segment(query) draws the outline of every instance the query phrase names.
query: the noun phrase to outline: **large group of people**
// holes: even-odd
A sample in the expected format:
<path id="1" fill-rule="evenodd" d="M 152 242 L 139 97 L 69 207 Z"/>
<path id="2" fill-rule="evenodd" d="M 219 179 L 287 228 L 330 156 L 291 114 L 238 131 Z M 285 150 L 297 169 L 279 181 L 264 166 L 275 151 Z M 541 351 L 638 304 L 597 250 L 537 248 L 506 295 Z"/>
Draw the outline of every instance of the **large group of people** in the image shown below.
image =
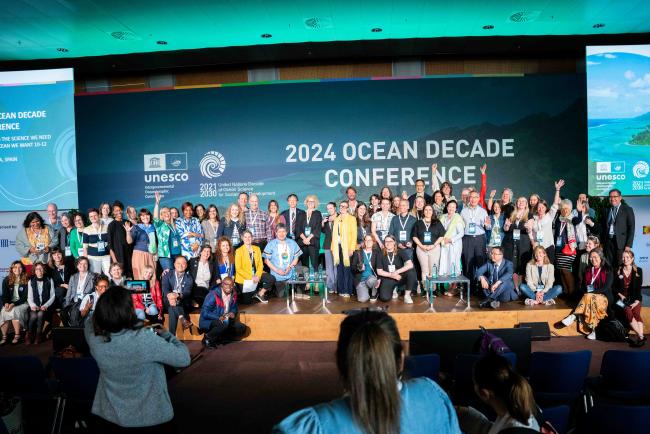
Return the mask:
<path id="1" fill-rule="evenodd" d="M 555 181 L 555 193 L 549 205 L 540 193 L 516 198 L 511 188 L 504 188 L 498 200 L 496 189 L 487 194 L 487 166 L 482 165 L 481 189 L 464 188 L 456 200 L 451 183 L 431 179 L 431 194 L 426 193 L 424 180 L 416 180 L 414 194 L 396 194 L 387 186 L 362 203 L 354 186 L 347 187 L 345 200 L 327 203 L 322 214 L 317 196 L 308 194 L 300 208 L 297 194 L 289 194 L 285 211 L 272 199 L 263 211 L 258 195 L 242 192 L 221 217 L 217 206 L 184 202 L 179 209 L 161 202 L 162 196 L 156 192 L 152 211 L 123 205 L 120 200 L 81 212 L 59 214 L 55 204 L 49 204 L 45 220 L 36 211 L 28 214 L 15 242 L 20 257 L 3 283 L 2 344 L 10 327 L 28 330 L 26 342 L 39 341 L 43 320 L 54 308 L 62 309 L 62 317 L 73 323 L 85 320 L 81 314 L 84 297 L 96 291 L 97 276 L 107 276 L 111 285 L 125 286 L 127 278 L 146 282 L 151 293 L 134 295 L 139 319 L 162 319 L 163 311 L 168 312 L 170 332 L 175 333 L 178 322 L 185 328 L 193 327 L 188 312 L 201 307 L 201 329 L 216 340 L 210 328 L 224 326 L 212 323 L 214 304 L 224 305 L 226 318 L 236 311 L 235 303 L 268 303 L 269 296 L 285 297 L 288 283 L 308 274 L 307 269 L 324 269 L 324 290 L 346 299 L 355 296 L 359 302 L 387 302 L 403 295 L 403 302 L 410 305 L 418 294 L 426 295 L 427 282 L 439 276 L 468 277 L 472 291 L 482 296 L 480 307 L 489 308 L 520 299 L 527 305 L 551 305 L 559 295 L 578 301 L 576 310 L 564 323 L 569 324 L 577 318 L 588 337 L 593 337 L 598 320 L 617 314 L 633 330 L 642 344 L 645 340 L 640 312 L 640 269 L 633 261 L 634 214 L 616 189 L 608 194 L 611 206 L 598 222 L 585 194 L 579 195 L 575 203 L 561 195 L 564 180 Z M 457 286 L 452 284 L 445 293 L 452 296 Z M 299 288 L 297 298 L 310 297 Z M 225 281 L 231 284 L 230 292 L 224 288 Z M 242 328 L 228 326 L 229 333 Z"/>

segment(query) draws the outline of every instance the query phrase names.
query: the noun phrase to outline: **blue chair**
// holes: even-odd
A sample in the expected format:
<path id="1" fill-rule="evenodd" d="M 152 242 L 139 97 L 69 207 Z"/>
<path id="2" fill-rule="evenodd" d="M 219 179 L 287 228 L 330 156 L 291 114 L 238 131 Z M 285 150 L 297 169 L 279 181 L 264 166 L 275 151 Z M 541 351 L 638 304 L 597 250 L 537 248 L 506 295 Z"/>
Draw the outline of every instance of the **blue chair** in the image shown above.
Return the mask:
<path id="1" fill-rule="evenodd" d="M 638 406 L 616 405 L 598 404 L 590 410 L 584 421 L 585 431 L 591 434 L 607 434 L 614 433 L 637 434 L 647 434 L 650 430 L 648 426 L 648 421 L 650 421 L 650 406 Z"/>
<path id="2" fill-rule="evenodd" d="M 17 396 L 23 399 L 36 399 L 51 398 L 52 394 L 46 376 L 44 368 L 40 360 L 34 356 L 11 356 L 7 357 L 0 357 L 0 372 L 2 372 L 2 381 L 0 381 L 0 392 L 7 394 L 9 396 Z"/>
<path id="3" fill-rule="evenodd" d="M 57 412 L 54 425 L 56 432 L 60 432 L 64 423 L 64 416 L 66 412 L 66 407 L 70 406 L 72 410 L 71 416 L 68 416 L 68 422 L 67 426 L 74 426 L 74 423 L 80 420 L 86 421 L 89 417 L 97 386 L 99 377 L 99 369 L 96 362 L 92 357 L 72 358 L 51 357 L 49 360 L 50 365 L 55 376 L 59 381 L 59 385 L 60 395 L 57 404 Z"/>
<path id="4" fill-rule="evenodd" d="M 602 399 L 611 399 L 619 401 L 647 401 L 639 403 L 649 404 L 650 396 L 650 351 L 635 351 L 609 350 L 604 353 L 599 377 L 588 379 L 589 388 L 591 393 Z"/>
<path id="5" fill-rule="evenodd" d="M 529 381 L 538 405 L 542 407 L 548 407 L 560 405 L 572 405 L 580 395 L 584 388 L 584 384 L 588 373 L 592 354 L 590 350 L 571 352 L 536 352 L 531 354 L 530 373 Z"/>
<path id="6" fill-rule="evenodd" d="M 437 382 L 440 368 L 440 358 L 438 354 L 427 354 L 423 355 L 408 356 L 405 361 L 405 370 L 407 375 L 412 378 L 419 377 L 426 377 Z"/>
<path id="7" fill-rule="evenodd" d="M 570 411 L 570 407 L 565 405 L 561 405 L 563 406 L 550 407 L 542 409 L 543 418 L 552 424 L 559 434 L 566 434 L 569 422 Z"/>
<path id="8" fill-rule="evenodd" d="M 484 409 L 484 405 L 479 400 L 474 391 L 473 370 L 475 363 L 483 356 L 480 354 L 470 354 L 462 353 L 457 355 L 454 363 L 452 395 L 452 399 L 455 405 L 471 405 L 477 408 Z M 513 352 L 508 352 L 501 355 L 508 360 L 513 368 L 517 363 L 517 355 Z"/>

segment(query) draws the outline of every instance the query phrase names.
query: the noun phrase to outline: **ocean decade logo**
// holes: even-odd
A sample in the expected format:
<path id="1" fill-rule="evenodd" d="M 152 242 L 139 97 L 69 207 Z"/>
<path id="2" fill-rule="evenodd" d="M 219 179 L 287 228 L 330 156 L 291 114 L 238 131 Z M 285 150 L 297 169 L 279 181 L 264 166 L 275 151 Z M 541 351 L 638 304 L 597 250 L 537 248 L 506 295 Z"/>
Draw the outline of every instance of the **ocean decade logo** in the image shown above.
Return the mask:
<path id="1" fill-rule="evenodd" d="M 226 161 L 222 154 L 216 151 L 208 151 L 201 160 L 199 165 L 201 174 L 205 177 L 210 179 L 220 177 L 226 169 Z"/>
<path id="2" fill-rule="evenodd" d="M 650 172 L 650 167 L 647 162 L 643 161 L 638 161 L 633 167 L 633 169 L 632 169 L 634 177 L 642 179 L 642 178 L 646 178 Z"/>

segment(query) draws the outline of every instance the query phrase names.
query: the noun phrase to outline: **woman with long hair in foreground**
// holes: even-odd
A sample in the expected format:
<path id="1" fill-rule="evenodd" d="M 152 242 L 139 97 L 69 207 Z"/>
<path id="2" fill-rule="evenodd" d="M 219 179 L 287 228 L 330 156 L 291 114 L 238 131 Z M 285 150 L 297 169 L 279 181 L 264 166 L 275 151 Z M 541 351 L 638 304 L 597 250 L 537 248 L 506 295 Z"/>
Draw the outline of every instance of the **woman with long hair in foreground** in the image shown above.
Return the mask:
<path id="1" fill-rule="evenodd" d="M 395 321 L 385 312 L 364 310 L 359 313 L 348 316 L 341 324 L 336 356 L 338 368 L 346 393 L 343 397 L 330 402 L 301 410 L 289 416 L 273 429 L 275 433 L 344 433 L 348 434 L 447 433 L 460 433 L 456 415 L 448 396 L 436 383 L 426 378 L 402 380 L 404 353 Z"/>

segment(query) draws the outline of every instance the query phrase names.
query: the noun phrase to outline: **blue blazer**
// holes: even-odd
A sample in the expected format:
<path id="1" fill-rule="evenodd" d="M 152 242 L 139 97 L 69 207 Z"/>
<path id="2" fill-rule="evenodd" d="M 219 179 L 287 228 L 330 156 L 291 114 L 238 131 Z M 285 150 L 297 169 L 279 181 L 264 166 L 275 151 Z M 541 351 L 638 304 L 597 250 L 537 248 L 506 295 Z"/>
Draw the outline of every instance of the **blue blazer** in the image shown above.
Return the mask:
<path id="1" fill-rule="evenodd" d="M 502 282 L 501 286 L 505 288 L 514 290 L 513 273 L 513 263 L 507 259 L 503 259 L 501 265 L 496 274 L 496 279 Z M 477 269 L 475 275 L 475 279 L 478 279 L 483 276 L 487 278 L 489 283 L 492 284 L 492 276 L 496 265 L 493 262 L 489 261 Z"/>
<path id="2" fill-rule="evenodd" d="M 165 301 L 169 293 L 174 291 L 176 283 L 176 277 L 175 279 L 176 272 L 172 268 L 167 274 L 162 277 L 162 290 Z M 191 297 L 193 284 L 194 283 L 189 271 L 186 271 L 181 282 L 181 290 L 182 298 L 185 299 Z"/>

